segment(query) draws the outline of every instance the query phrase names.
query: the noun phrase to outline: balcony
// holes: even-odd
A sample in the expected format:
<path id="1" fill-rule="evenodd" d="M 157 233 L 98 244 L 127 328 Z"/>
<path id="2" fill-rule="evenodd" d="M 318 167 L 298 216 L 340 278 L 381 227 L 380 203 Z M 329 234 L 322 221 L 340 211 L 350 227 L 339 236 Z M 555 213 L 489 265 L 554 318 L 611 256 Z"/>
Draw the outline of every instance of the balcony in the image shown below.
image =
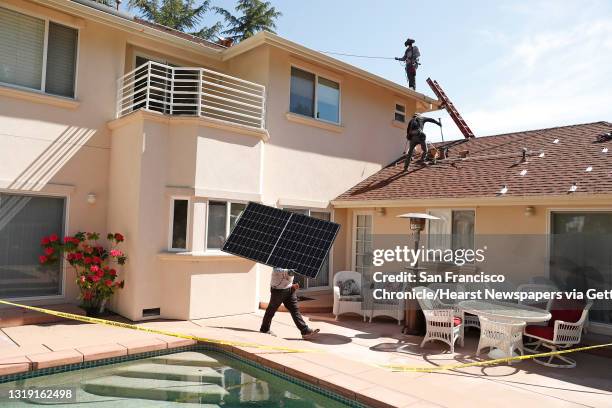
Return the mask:
<path id="1" fill-rule="evenodd" d="M 265 86 L 203 68 L 176 67 L 149 61 L 118 79 L 116 117 L 120 118 L 140 109 L 176 116 L 195 116 L 242 126 L 252 129 L 265 129 Z"/>

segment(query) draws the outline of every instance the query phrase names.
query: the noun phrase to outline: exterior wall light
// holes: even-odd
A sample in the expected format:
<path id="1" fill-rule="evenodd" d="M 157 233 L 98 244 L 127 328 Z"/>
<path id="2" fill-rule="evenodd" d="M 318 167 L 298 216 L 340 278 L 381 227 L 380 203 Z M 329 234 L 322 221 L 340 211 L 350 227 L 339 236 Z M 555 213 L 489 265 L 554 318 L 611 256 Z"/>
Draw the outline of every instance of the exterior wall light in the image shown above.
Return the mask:
<path id="1" fill-rule="evenodd" d="M 97 197 L 95 193 L 89 193 L 87 196 L 87 203 L 92 205 L 96 203 L 97 199 Z"/>
<path id="2" fill-rule="evenodd" d="M 535 208 L 532 206 L 527 206 L 525 209 L 524 213 L 526 217 L 529 217 L 535 214 Z"/>
<path id="3" fill-rule="evenodd" d="M 386 214 L 386 208 L 382 207 L 377 207 L 379 208 L 375 208 L 375 211 L 377 215 L 381 216 L 385 216 Z"/>

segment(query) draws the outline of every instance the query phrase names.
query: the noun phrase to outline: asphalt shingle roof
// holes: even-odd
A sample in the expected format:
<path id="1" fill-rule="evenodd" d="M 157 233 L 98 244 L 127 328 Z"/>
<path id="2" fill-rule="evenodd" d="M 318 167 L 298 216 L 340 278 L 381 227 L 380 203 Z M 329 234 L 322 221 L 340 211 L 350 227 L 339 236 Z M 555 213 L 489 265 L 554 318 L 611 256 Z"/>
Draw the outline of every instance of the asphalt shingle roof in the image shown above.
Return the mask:
<path id="1" fill-rule="evenodd" d="M 504 184 L 509 188 L 505 196 L 542 196 L 567 194 L 572 182 L 577 184 L 576 194 L 612 194 L 612 140 L 597 142 L 598 136 L 612 131 L 612 123 L 606 122 L 591 123 L 481 137 L 468 140 L 436 143 L 438 147 L 449 146 L 449 159 L 425 167 L 412 163 L 408 172 L 403 172 L 403 158 L 399 159 L 340 195 L 336 200 L 401 200 L 444 198 L 496 197 Z M 532 153 L 526 163 L 521 163 L 521 154 L 523 147 Z M 467 160 L 457 160 L 461 151 L 469 151 Z M 591 165 L 592 171 L 585 171 Z M 607 147 L 608 153 L 601 152 Z M 522 170 L 528 171 L 522 176 Z"/>

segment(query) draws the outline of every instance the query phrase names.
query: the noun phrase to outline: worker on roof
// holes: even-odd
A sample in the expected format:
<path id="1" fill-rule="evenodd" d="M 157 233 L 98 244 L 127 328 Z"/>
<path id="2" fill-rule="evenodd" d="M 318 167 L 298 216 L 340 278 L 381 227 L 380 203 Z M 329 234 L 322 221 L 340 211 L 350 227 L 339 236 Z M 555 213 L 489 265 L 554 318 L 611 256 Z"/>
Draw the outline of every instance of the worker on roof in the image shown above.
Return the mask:
<path id="1" fill-rule="evenodd" d="M 428 122 L 436 124 L 441 127 L 441 122 L 434 119 L 422 116 L 418 113 L 414 113 L 413 117 L 409 122 L 407 128 L 407 138 L 409 145 L 409 149 L 404 162 L 404 171 L 407 171 L 413 154 L 414 148 L 419 144 L 422 150 L 422 156 L 418 163 L 424 163 L 427 155 L 426 136 L 423 130 L 424 124 Z"/>
<path id="2" fill-rule="evenodd" d="M 406 73 L 409 83 L 409 87 L 415 90 L 416 88 L 416 71 L 419 65 L 419 61 L 420 53 L 418 47 L 413 45 L 416 40 L 408 38 L 404 44 L 406 48 L 405 52 L 403 57 L 396 57 L 395 59 L 399 61 L 403 61 L 406 63 L 405 67 Z"/>

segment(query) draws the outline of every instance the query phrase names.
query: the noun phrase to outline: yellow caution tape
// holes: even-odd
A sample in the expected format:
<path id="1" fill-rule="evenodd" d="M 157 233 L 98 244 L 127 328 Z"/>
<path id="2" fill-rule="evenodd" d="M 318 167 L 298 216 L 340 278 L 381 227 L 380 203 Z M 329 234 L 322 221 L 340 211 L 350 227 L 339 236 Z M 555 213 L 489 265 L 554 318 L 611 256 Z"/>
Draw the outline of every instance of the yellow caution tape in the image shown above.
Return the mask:
<path id="1" fill-rule="evenodd" d="M 525 355 L 488 360 L 468 363 L 454 364 L 445 365 L 430 367 L 418 367 L 403 365 L 380 365 L 380 367 L 391 369 L 394 371 L 413 372 L 429 372 L 453 370 L 465 368 L 501 364 L 513 361 L 519 361 L 537 358 L 566 354 L 612 346 L 612 343 L 594 345 L 562 350 Z"/>
<path id="2" fill-rule="evenodd" d="M 264 345 L 253 343 L 227 341 L 179 333 L 152 328 L 137 326 L 137 325 L 90 317 L 64 312 L 15 303 L 3 300 L 0 300 L 0 304 L 9 305 L 39 312 L 68 319 L 89 323 L 95 323 L 104 325 L 124 328 L 175 337 L 213 344 L 240 347 L 245 347 L 270 350 L 284 351 L 290 353 L 295 353 L 316 352 L 319 350 L 303 349 L 296 349 L 287 347 Z"/>

